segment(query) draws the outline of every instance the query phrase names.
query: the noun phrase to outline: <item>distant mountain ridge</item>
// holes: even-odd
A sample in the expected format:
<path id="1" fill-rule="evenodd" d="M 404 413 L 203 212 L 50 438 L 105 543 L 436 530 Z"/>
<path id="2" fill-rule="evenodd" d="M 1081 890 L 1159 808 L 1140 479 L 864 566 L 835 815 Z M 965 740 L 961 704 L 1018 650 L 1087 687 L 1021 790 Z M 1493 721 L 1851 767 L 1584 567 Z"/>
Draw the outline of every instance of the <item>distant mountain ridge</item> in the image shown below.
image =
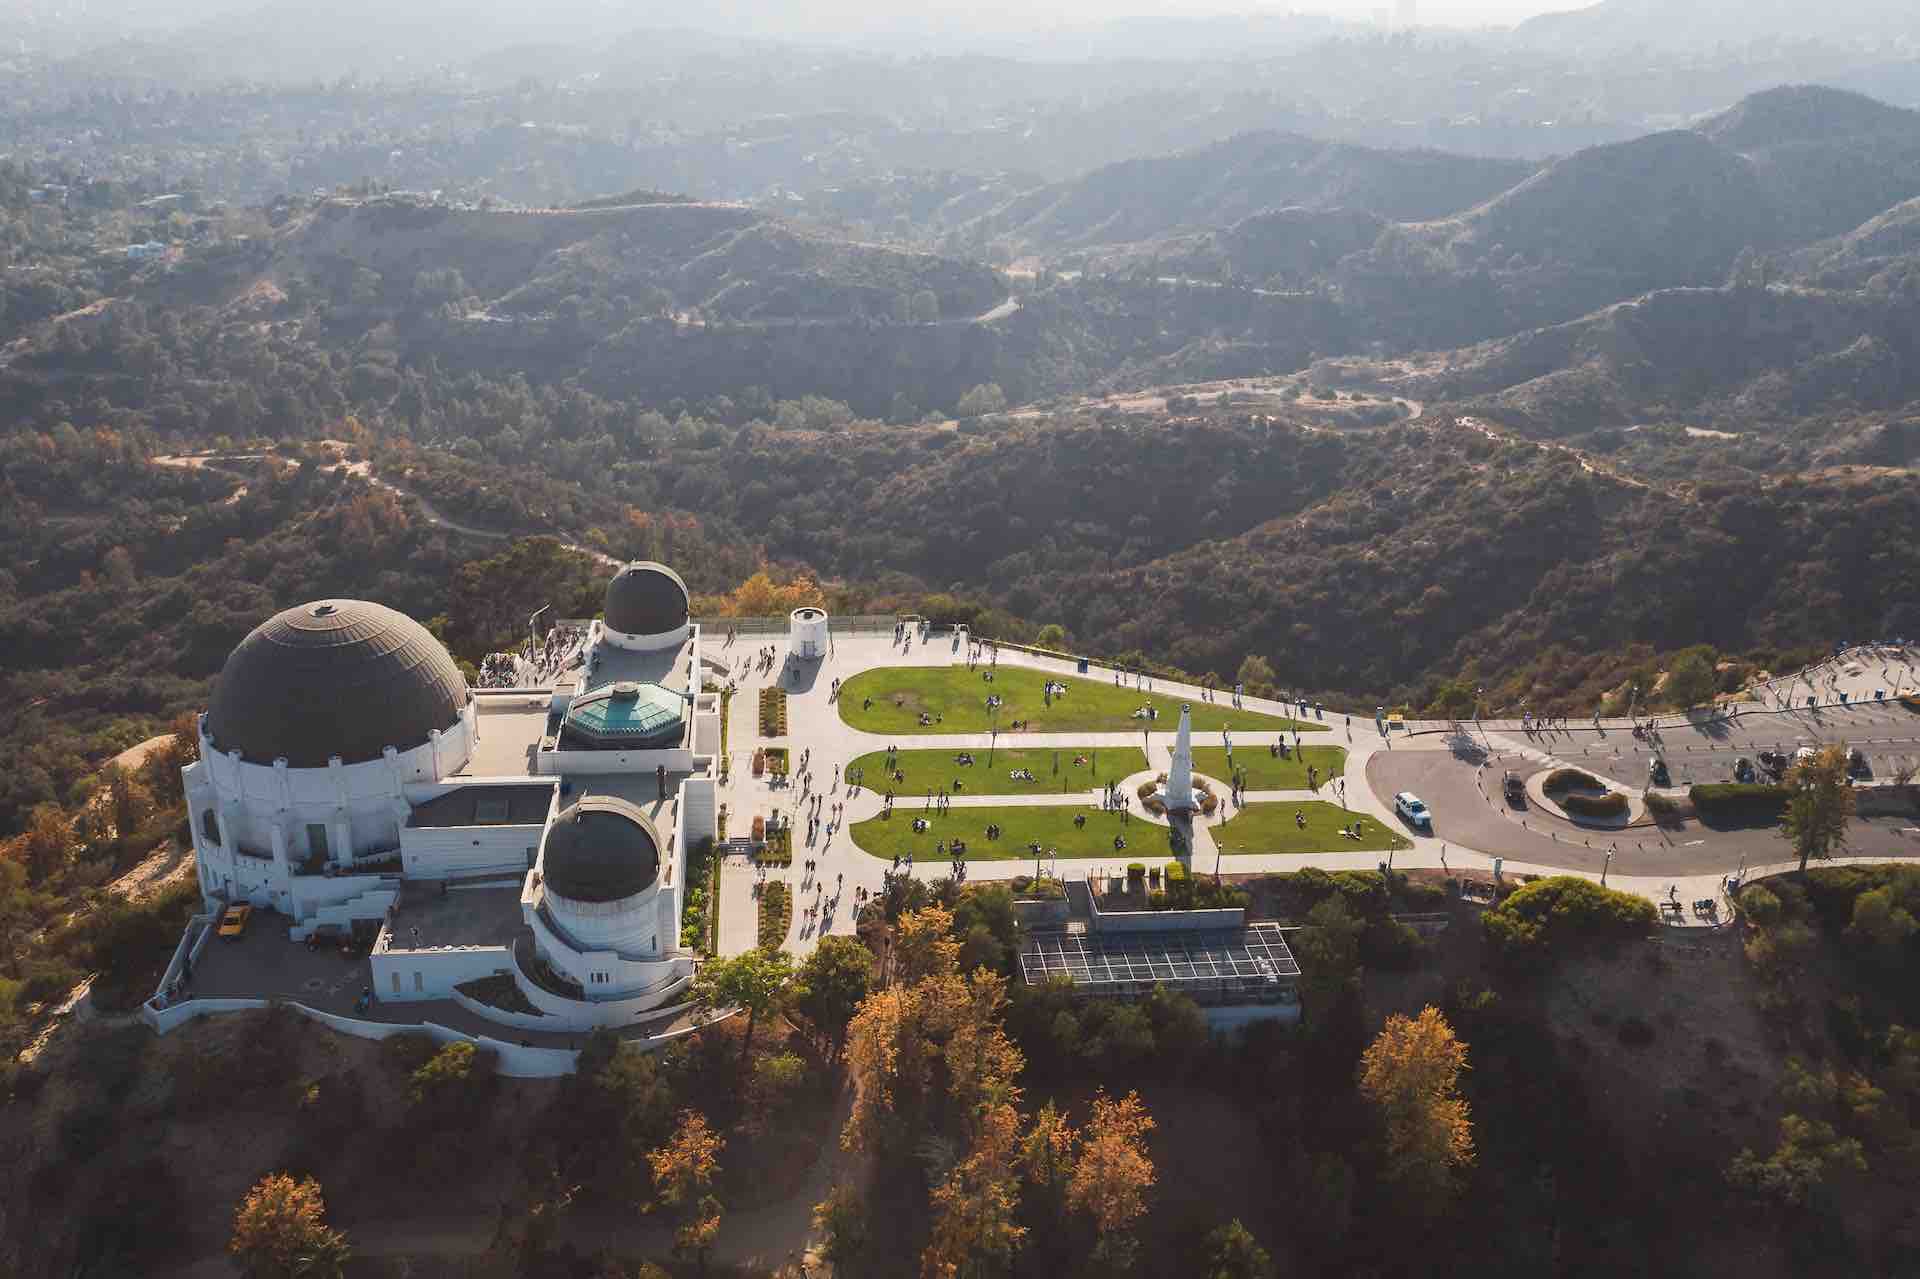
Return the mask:
<path id="1" fill-rule="evenodd" d="M 1574 50 L 1642 45 L 1663 48 L 1743 44 L 1782 39 L 1823 40 L 1871 40 L 1888 43 L 1901 36 L 1920 37 L 1920 10 L 1908 0 L 1836 0 L 1813 6 L 1802 0 L 1604 0 L 1584 9 L 1540 15 L 1520 23 L 1513 32 L 1515 41 L 1530 46 Z"/>
<path id="2" fill-rule="evenodd" d="M 975 225 L 977 236 L 999 239 L 1024 252 L 1053 252 L 1092 245 L 1139 242 L 1176 234 L 1224 228 L 1255 214 L 1286 207 L 1364 210 L 1395 222 L 1438 218 L 1488 199 L 1536 170 L 1531 162 L 1456 155 L 1431 150 L 1374 148 L 1323 141 L 1285 132 L 1254 132 L 1178 153 L 1121 162 L 1019 195 Z"/>

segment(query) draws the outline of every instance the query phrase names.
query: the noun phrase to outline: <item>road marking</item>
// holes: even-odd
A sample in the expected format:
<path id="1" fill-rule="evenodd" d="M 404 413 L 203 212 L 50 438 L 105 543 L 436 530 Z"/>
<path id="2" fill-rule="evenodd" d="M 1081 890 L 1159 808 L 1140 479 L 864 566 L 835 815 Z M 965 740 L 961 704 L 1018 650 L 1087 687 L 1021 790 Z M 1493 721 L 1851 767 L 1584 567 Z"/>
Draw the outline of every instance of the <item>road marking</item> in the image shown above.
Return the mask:
<path id="1" fill-rule="evenodd" d="M 1703 844 L 1707 841 L 1703 839 L 1697 839 L 1695 840 L 1686 842 L 1683 846 L 1689 847 Z"/>

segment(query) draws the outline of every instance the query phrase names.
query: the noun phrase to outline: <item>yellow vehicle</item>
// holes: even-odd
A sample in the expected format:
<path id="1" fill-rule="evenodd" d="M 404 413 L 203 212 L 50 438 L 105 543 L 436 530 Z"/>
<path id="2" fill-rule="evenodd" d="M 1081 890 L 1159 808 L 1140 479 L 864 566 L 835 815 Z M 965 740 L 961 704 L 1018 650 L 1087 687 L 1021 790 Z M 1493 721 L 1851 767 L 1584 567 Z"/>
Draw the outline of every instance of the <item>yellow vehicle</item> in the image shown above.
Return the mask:
<path id="1" fill-rule="evenodd" d="M 253 909 L 251 905 L 242 903 L 229 906 L 222 916 L 218 928 L 218 937 L 237 939 L 243 935 L 250 920 Z"/>

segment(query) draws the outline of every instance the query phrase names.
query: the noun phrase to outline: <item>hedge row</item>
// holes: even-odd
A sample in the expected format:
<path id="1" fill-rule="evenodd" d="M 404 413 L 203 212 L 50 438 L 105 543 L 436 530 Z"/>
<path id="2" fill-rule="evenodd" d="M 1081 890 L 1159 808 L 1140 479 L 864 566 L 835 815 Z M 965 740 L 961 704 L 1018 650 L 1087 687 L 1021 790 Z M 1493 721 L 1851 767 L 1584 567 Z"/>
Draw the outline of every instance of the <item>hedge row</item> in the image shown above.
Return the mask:
<path id="1" fill-rule="evenodd" d="M 1566 795 L 1560 801 L 1563 808 L 1571 815 L 1594 818 L 1614 818 L 1623 816 L 1630 810 L 1627 796 L 1618 792 L 1610 792 L 1604 795 L 1596 796 L 1575 793 Z"/>
<path id="2" fill-rule="evenodd" d="M 1607 788 L 1597 778 L 1581 769 L 1570 767 L 1562 767 L 1551 772 L 1542 784 L 1544 790 L 1551 792 L 1565 789 L 1582 788 L 1603 790 Z"/>
<path id="3" fill-rule="evenodd" d="M 1779 818 L 1784 812 L 1789 794 L 1785 786 L 1762 783 L 1715 783 L 1693 785 L 1688 794 L 1701 818 Z"/>

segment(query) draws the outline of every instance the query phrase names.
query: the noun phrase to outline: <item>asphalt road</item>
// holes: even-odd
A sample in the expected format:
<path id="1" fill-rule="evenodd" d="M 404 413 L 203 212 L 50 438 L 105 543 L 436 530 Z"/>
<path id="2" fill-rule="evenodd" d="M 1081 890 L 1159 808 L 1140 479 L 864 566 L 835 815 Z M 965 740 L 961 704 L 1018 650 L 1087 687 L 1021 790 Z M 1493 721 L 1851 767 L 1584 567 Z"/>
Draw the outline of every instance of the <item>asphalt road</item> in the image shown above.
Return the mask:
<path id="1" fill-rule="evenodd" d="M 1902 762 L 1920 762 L 1920 715 L 1893 704 L 1784 712 L 1756 712 L 1688 727 L 1662 727 L 1657 745 L 1618 728 L 1597 730 L 1588 725 L 1528 734 L 1511 731 L 1494 733 L 1494 737 L 1530 747 L 1637 789 L 1646 785 L 1650 756 L 1657 751 L 1666 759 L 1674 787 L 1733 780 L 1734 761 L 1743 756 L 1757 763 L 1760 750 L 1775 750 L 1789 755 L 1799 747 L 1837 742 L 1857 747 L 1866 756 L 1876 778 L 1887 779 Z"/>
<path id="2" fill-rule="evenodd" d="M 1483 768 L 1444 750 L 1398 749 L 1374 755 L 1367 763 L 1367 781 L 1377 794 L 1387 796 L 1411 789 L 1426 802 L 1433 816 L 1434 834 L 1426 837 L 1401 826 L 1423 851 L 1438 855 L 1442 843 L 1512 860 L 1598 874 L 1607 867 L 1606 852 L 1613 848 L 1612 873 L 1654 877 L 1731 873 L 1743 867 L 1789 860 L 1791 849 L 1775 828 L 1716 830 L 1691 821 L 1672 831 L 1648 826 L 1615 833 L 1593 832 L 1530 807 L 1514 809 L 1499 793 L 1503 769 L 1535 771 L 1541 762 L 1511 753 L 1494 754 Z M 1920 857 L 1920 819 L 1908 818 L 1858 818 L 1850 833 L 1850 853 L 1863 856 Z"/>

